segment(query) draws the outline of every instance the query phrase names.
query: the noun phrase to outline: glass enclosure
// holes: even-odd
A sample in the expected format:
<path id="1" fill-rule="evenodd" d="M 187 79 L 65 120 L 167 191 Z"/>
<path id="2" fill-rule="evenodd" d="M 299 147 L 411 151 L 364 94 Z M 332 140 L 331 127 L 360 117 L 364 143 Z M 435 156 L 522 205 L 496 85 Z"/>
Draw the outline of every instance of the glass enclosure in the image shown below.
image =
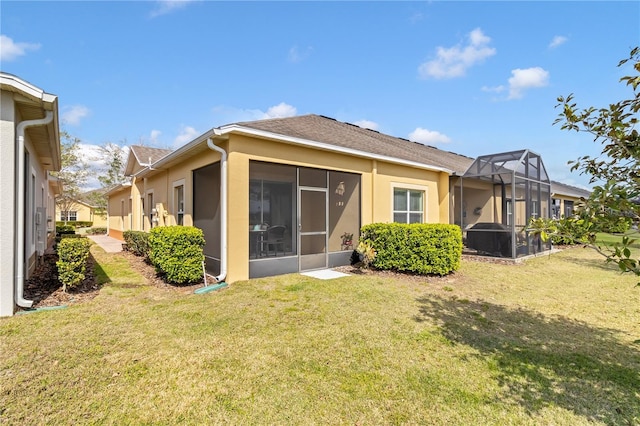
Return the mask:
<path id="1" fill-rule="evenodd" d="M 460 182 L 460 188 L 455 192 L 461 201 L 455 206 L 461 210 L 455 216 L 463 231 L 466 248 L 484 255 L 515 258 L 541 252 L 551 248 L 550 242 L 544 242 L 528 233 L 526 229 L 530 219 L 540 217 L 549 218 L 551 214 L 551 198 L 550 181 L 540 156 L 528 150 L 521 150 L 478 157 L 465 173 Z"/>
<path id="2" fill-rule="evenodd" d="M 250 277 L 272 275 L 282 273 L 324 268 L 336 265 L 338 257 L 348 259 L 357 242 L 360 226 L 360 175 L 319 169 L 262 162 L 251 160 L 249 170 L 249 244 Z"/>

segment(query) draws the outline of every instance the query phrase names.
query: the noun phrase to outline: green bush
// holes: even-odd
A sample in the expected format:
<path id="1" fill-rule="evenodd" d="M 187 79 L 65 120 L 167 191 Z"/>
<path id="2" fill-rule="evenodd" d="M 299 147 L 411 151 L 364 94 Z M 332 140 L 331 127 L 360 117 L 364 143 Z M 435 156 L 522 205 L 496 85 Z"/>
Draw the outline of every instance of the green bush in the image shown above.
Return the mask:
<path id="1" fill-rule="evenodd" d="M 167 282 L 177 284 L 186 284 L 199 282 L 203 277 L 202 263 L 204 259 L 203 248 L 205 241 L 202 231 L 198 228 L 187 226 L 154 227 L 149 234 L 149 258 L 158 273 L 162 274 Z"/>
<path id="2" fill-rule="evenodd" d="M 589 221 L 583 219 L 578 216 L 572 216 L 555 220 L 555 230 L 551 236 L 551 240 L 554 245 L 570 245 L 587 243 L 593 234 L 592 225 Z"/>
<path id="3" fill-rule="evenodd" d="M 372 265 L 378 269 L 424 274 L 446 275 L 460 268 L 462 251 L 462 234 L 459 226 L 444 224 L 407 224 L 391 223 L 383 224 L 379 223 L 362 226 L 360 240 L 370 244 L 376 252 Z"/>
<path id="4" fill-rule="evenodd" d="M 105 227 L 93 227 L 87 230 L 87 234 L 92 235 L 103 235 L 107 234 L 107 228 Z"/>
<path id="5" fill-rule="evenodd" d="M 602 220 L 601 227 L 602 232 L 610 233 L 615 234 L 622 234 L 626 232 L 630 229 L 633 222 L 632 217 L 619 216 L 621 217 L 614 217 L 606 218 L 609 220 Z"/>
<path id="6" fill-rule="evenodd" d="M 57 224 L 56 225 L 56 233 L 57 235 L 70 234 L 75 234 L 75 227 L 71 225 Z"/>
<path id="7" fill-rule="evenodd" d="M 57 221 L 56 223 L 56 227 L 61 226 L 67 226 L 73 228 L 73 229 L 77 228 L 86 227 L 90 227 L 94 224 L 93 223 L 92 221 L 67 221 L 66 225 L 64 221 Z"/>
<path id="8" fill-rule="evenodd" d="M 78 234 L 72 233 L 74 234 L 62 234 L 59 236 L 59 240 L 66 239 L 81 238 L 85 238 L 85 236 Z"/>
<path id="9" fill-rule="evenodd" d="M 58 271 L 58 279 L 63 285 L 63 289 L 66 293 L 66 288 L 73 288 L 82 282 L 85 278 L 86 267 L 89 254 L 90 241 L 84 237 L 79 238 L 63 238 L 57 246 L 57 250 L 59 259 L 56 263 Z"/>
<path id="10" fill-rule="evenodd" d="M 141 231 L 123 231 L 123 237 L 125 241 L 127 250 L 130 251 L 137 256 L 142 256 L 148 259 L 150 250 L 149 241 L 149 233 Z"/>

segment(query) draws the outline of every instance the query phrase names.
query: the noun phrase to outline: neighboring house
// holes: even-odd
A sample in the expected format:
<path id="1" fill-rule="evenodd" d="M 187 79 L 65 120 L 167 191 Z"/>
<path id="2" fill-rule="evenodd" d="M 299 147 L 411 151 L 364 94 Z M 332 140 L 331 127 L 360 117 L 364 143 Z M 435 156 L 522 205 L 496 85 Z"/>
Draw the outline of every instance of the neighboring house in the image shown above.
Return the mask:
<path id="1" fill-rule="evenodd" d="M 551 189 L 552 205 L 552 217 L 557 218 L 568 217 L 572 216 L 574 211 L 578 206 L 585 199 L 589 198 L 591 191 L 558 182 L 552 181 Z"/>
<path id="2" fill-rule="evenodd" d="M 122 240 L 124 231 L 131 230 L 149 230 L 153 222 L 151 218 L 151 209 L 155 208 L 152 190 L 144 194 L 145 198 L 141 198 L 138 186 L 132 186 L 130 182 L 117 186 L 106 192 L 108 198 L 107 207 L 107 224 L 109 235 Z M 132 145 L 130 150 L 125 169 L 125 176 L 132 176 L 144 170 L 148 169 L 151 165 L 172 152 L 172 150 L 147 147 L 146 146 Z M 145 209 L 145 202 L 151 208 Z"/>
<path id="3" fill-rule="evenodd" d="M 133 146 L 127 162 L 126 174 L 132 181 L 108 192 L 109 234 L 119 239 L 126 230 L 148 230 L 155 226 L 172 225 L 193 225 L 204 230 L 206 267 L 220 280 L 233 281 L 348 264 L 361 226 L 376 222 L 460 223 L 463 216 L 465 226 L 483 222 L 506 222 L 508 196 L 498 193 L 495 177 L 464 176 L 474 159 L 318 115 L 303 116 L 238 123 L 212 129 L 175 151 Z M 539 155 L 524 150 L 493 156 L 499 159 L 506 155 L 514 162 L 520 161 L 528 172 L 524 191 L 514 182 L 514 201 L 522 202 L 524 195 L 538 197 L 521 205 L 523 213 L 549 218 L 550 204 L 549 182 Z M 534 168 L 541 182 L 531 184 Z M 350 240 L 343 237 L 354 234 Z"/>
<path id="4" fill-rule="evenodd" d="M 107 216 L 106 211 L 102 211 L 99 207 L 92 205 L 90 202 L 81 200 L 74 200 L 69 202 L 65 202 L 64 206 L 58 205 L 56 221 L 61 222 L 65 222 L 72 225 L 76 222 L 90 222 L 92 223 L 91 227 L 107 227 Z M 64 208 L 65 210 L 60 210 Z"/>
<path id="5" fill-rule="evenodd" d="M 0 213 L 3 218 L 0 228 L 0 249 L 2 261 L 0 265 L 0 316 L 12 316 L 17 306 L 28 308 L 33 302 L 24 299 L 24 285 L 51 241 L 55 216 L 54 198 L 60 188 L 57 180 L 50 177 L 48 172 L 60 170 L 60 152 L 57 97 L 11 74 L 0 72 L 0 136 L 1 140 L 0 163 L 0 188 L 4 201 L 0 206 Z"/>

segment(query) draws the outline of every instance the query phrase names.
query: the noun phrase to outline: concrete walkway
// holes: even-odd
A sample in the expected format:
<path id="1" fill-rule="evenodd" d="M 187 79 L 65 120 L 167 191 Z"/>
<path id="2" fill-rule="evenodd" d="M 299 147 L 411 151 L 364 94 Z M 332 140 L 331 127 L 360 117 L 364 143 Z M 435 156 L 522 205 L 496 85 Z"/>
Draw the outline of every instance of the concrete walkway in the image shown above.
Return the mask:
<path id="1" fill-rule="evenodd" d="M 89 235 L 88 237 L 96 243 L 108 253 L 116 253 L 122 251 L 122 246 L 123 242 L 119 240 L 109 236 L 105 235 Z"/>

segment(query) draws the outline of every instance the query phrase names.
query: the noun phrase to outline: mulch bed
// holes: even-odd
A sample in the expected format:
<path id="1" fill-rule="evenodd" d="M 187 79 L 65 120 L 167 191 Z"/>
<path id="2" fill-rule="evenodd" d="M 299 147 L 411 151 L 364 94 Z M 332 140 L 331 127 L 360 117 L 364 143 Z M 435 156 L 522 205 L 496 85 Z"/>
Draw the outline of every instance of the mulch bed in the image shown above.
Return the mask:
<path id="1" fill-rule="evenodd" d="M 59 256 L 49 253 L 44 255 L 42 260 L 30 278 L 26 281 L 24 291 L 24 296 L 26 300 L 31 300 L 34 302 L 32 308 L 48 307 L 65 305 L 87 301 L 92 299 L 98 295 L 100 287 L 96 282 L 94 272 L 95 261 L 91 255 L 88 260 L 86 276 L 84 280 L 77 286 L 64 292 L 61 284 L 58 280 L 56 262 Z"/>
<path id="2" fill-rule="evenodd" d="M 94 273 L 95 261 L 93 257 L 89 256 L 87 267 L 86 277 L 79 285 L 64 292 L 61 284 L 58 280 L 56 262 L 59 256 L 50 253 L 44 255 L 42 260 L 25 284 L 24 299 L 34 301 L 32 308 L 37 308 L 59 306 L 85 302 L 95 298 L 99 293 L 101 285 L 97 284 Z M 148 285 L 166 290 L 185 294 L 192 293 L 196 289 L 203 286 L 202 282 L 190 285 L 179 286 L 166 283 L 155 271 L 155 268 L 143 259 L 129 252 L 125 251 L 113 255 L 125 257 L 133 269 L 142 275 L 146 280 Z M 215 282 L 214 278 L 208 275 L 208 282 Z"/>

